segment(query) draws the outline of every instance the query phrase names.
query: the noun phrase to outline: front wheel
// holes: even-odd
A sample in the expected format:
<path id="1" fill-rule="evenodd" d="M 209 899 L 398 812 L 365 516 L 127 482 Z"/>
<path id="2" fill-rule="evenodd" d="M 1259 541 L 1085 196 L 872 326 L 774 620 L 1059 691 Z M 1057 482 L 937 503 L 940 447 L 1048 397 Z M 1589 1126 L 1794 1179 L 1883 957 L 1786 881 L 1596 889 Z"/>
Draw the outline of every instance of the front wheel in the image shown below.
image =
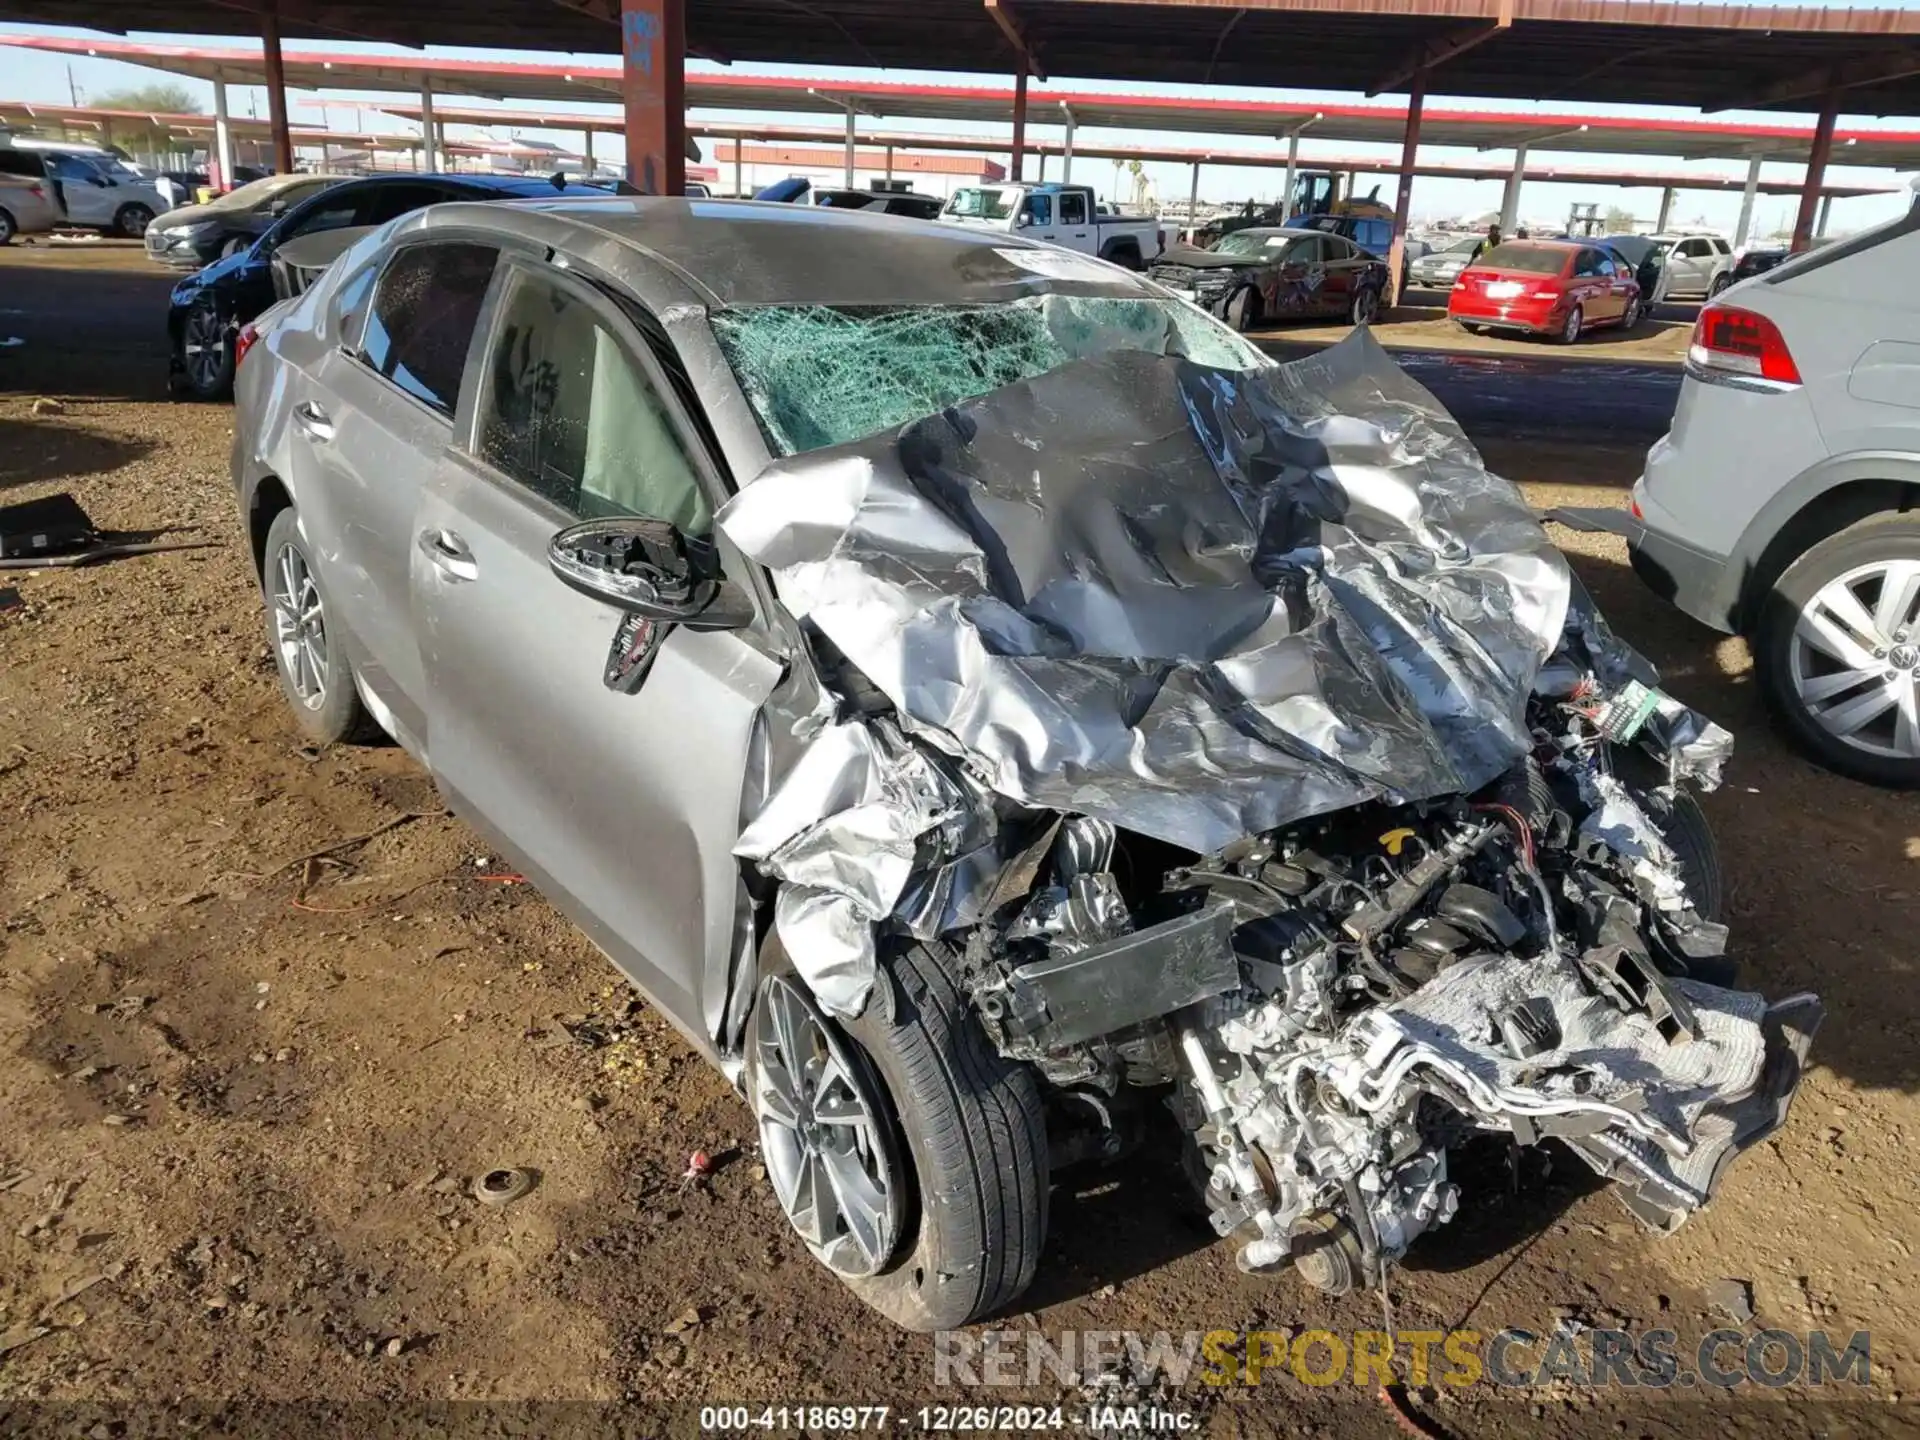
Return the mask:
<path id="1" fill-rule="evenodd" d="M 1380 308 L 1380 294 L 1377 289 L 1366 287 L 1357 291 L 1350 307 L 1350 322 L 1355 328 L 1371 324 L 1378 316 Z"/>
<path id="2" fill-rule="evenodd" d="M 1715 299 L 1731 285 L 1731 276 L 1724 273 L 1714 278 L 1708 292 L 1708 300 Z"/>
<path id="3" fill-rule="evenodd" d="M 1229 325 L 1237 332 L 1244 334 L 1258 326 L 1261 316 L 1259 293 L 1249 286 L 1240 289 L 1230 298 L 1225 308 L 1225 317 Z"/>
<path id="4" fill-rule="evenodd" d="M 1904 788 L 1920 786 L 1920 520 L 1891 512 L 1866 519 L 1813 546 L 1782 573 L 1762 605 L 1754 639 L 1755 662 L 1763 697 L 1800 749 L 1836 773 L 1869 783 Z"/>
<path id="5" fill-rule="evenodd" d="M 142 237 L 155 217 L 154 211 L 144 204 L 131 203 L 121 207 L 115 214 L 114 227 L 121 236 L 137 239 Z"/>
<path id="6" fill-rule="evenodd" d="M 1049 1178 L 1044 1116 L 1033 1073 L 994 1052 L 939 951 L 916 944 L 881 965 L 872 996 L 858 1019 L 841 1021 L 825 1016 L 774 941 L 748 1026 L 746 1074 L 769 1180 L 787 1218 L 811 1251 L 862 1300 L 908 1330 L 953 1329 L 1006 1307 L 1031 1283 L 1044 1242 Z"/>
<path id="7" fill-rule="evenodd" d="M 1556 337 L 1560 344 L 1571 345 L 1579 340 L 1583 327 L 1583 312 L 1580 306 L 1576 305 L 1569 312 L 1566 319 Z"/>
<path id="8" fill-rule="evenodd" d="M 179 361 L 181 374 L 190 393 L 201 401 L 223 400 L 231 393 L 235 367 L 235 340 L 233 328 L 220 314 L 212 299 L 202 298 L 194 303 L 182 323 Z"/>
<path id="9" fill-rule="evenodd" d="M 17 231 L 17 225 L 13 216 L 5 208 L 0 208 L 0 247 L 11 243 Z"/>
<path id="10" fill-rule="evenodd" d="M 1635 296 L 1630 300 L 1622 318 L 1621 325 L 1624 330 L 1632 330 L 1639 324 L 1642 318 L 1641 302 L 1639 297 Z"/>

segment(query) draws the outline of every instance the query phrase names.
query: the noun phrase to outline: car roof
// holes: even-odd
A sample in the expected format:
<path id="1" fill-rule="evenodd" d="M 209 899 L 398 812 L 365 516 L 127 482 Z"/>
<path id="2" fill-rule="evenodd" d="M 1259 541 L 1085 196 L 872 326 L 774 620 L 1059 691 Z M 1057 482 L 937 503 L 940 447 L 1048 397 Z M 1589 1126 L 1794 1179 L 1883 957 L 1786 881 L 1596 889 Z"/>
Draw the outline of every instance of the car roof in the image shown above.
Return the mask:
<path id="1" fill-rule="evenodd" d="M 556 189 L 549 176 L 505 175 L 488 173 L 432 172 L 406 172 L 382 175 L 352 177 L 347 183 L 361 189 L 430 181 L 529 199 L 562 194 L 605 194 L 604 190 L 577 177 L 566 176 L 564 190 Z"/>
<path id="2" fill-rule="evenodd" d="M 1516 248 L 1537 248 L 1557 250 L 1570 250 L 1605 243 L 1601 241 L 1586 239 L 1564 239 L 1552 237 L 1529 237 L 1525 239 L 1504 239 L 1497 248 L 1505 249 Z"/>
<path id="3" fill-rule="evenodd" d="M 1298 226 L 1249 226 L 1232 233 L 1236 235 L 1281 236 L 1300 238 L 1316 238 L 1324 236 L 1326 232 L 1315 229 Z"/>
<path id="4" fill-rule="evenodd" d="M 1118 267 L 1020 237 L 870 211 L 835 207 L 717 199 L 600 195 L 592 199 L 567 196 L 484 205 L 452 204 L 431 207 L 400 223 L 411 228 L 490 230 L 554 248 L 612 273 L 651 303 L 672 303 L 667 292 L 677 291 L 681 301 L 715 307 L 771 305 L 924 305 L 993 303 L 1051 291 L 1148 299 L 1162 298 L 1144 278 Z"/>

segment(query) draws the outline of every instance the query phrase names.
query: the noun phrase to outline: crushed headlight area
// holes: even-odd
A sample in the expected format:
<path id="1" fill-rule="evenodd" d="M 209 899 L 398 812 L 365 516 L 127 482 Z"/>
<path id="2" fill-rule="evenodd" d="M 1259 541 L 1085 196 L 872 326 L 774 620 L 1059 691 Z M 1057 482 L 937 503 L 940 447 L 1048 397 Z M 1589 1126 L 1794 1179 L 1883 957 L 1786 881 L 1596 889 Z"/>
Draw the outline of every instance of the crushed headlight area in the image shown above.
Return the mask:
<path id="1" fill-rule="evenodd" d="M 994 1046 L 1044 1079 L 1055 1165 L 1123 1147 L 1140 1104 L 1165 1097 L 1182 1123 L 1213 1224 L 1252 1272 L 1292 1266 L 1327 1292 L 1369 1283 L 1461 1205 L 1447 1151 L 1477 1133 L 1571 1147 L 1650 1229 L 1670 1232 L 1711 1197 L 1729 1159 L 1781 1124 L 1822 1009 L 1811 995 L 1777 1002 L 1734 988 L 1712 839 L 1692 792 L 1717 786 L 1732 738 L 1661 690 L 1651 666 L 1612 634 L 1514 488 L 1490 473 L 1446 413 L 1362 334 L 1310 362 L 1229 370 L 1195 362 L 1169 323 L 1163 343 L 1058 365 L 873 436 L 780 460 L 719 516 L 729 540 L 774 571 L 817 662 L 782 698 L 797 720 L 768 738 L 766 775 L 738 852 L 779 884 L 771 906 L 783 948 L 828 1011 L 856 1015 L 897 946 L 928 946 L 960 981 Z"/>

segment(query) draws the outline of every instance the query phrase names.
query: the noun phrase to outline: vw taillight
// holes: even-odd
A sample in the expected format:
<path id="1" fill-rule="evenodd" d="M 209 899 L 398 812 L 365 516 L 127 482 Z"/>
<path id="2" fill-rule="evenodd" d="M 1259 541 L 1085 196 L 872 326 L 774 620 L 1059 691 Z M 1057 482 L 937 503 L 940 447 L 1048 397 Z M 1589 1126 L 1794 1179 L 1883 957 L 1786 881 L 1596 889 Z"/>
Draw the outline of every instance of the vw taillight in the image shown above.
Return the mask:
<path id="1" fill-rule="evenodd" d="M 1710 305 L 1702 309 L 1696 321 L 1688 354 L 1691 363 L 1704 369 L 1770 381 L 1782 385 L 1799 385 L 1802 377 L 1778 327 L 1767 315 L 1734 306 Z"/>
<path id="2" fill-rule="evenodd" d="M 249 322 L 240 327 L 235 337 L 234 360 L 236 370 L 259 338 L 259 333 L 254 325 Z"/>

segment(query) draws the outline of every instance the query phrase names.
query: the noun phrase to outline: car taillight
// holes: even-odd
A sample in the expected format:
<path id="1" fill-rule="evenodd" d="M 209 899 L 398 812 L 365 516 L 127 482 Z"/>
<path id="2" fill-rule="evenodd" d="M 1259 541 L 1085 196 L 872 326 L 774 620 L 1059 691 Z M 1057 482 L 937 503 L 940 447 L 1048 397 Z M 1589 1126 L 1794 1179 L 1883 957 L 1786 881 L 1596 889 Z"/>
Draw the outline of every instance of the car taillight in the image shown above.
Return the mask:
<path id="1" fill-rule="evenodd" d="M 259 333 L 253 323 L 246 323 L 241 326 L 235 337 L 234 360 L 236 368 L 244 359 L 259 338 Z"/>
<path id="2" fill-rule="evenodd" d="M 30 195 L 40 200 L 45 200 L 46 193 L 42 185 L 35 183 L 27 187 Z"/>
<path id="3" fill-rule="evenodd" d="M 1688 354 L 1689 361 L 1702 368 L 1767 380 L 1785 385 L 1800 385 L 1802 377 L 1777 325 L 1763 314 L 1733 306 L 1709 306 L 1702 309 L 1696 321 Z"/>
<path id="4" fill-rule="evenodd" d="M 1531 292 L 1530 298 L 1538 300 L 1559 300 L 1564 292 L 1557 288 L 1540 288 Z"/>

